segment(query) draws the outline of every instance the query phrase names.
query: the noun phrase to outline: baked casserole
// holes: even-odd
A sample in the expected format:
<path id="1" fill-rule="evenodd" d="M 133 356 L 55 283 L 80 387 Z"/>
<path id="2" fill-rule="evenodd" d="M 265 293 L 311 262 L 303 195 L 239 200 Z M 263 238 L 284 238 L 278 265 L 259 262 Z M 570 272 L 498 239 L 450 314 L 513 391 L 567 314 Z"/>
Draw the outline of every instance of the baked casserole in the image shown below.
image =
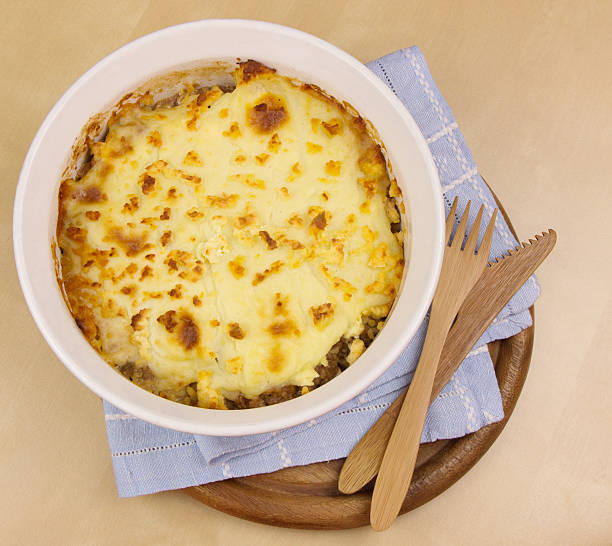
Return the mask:
<path id="1" fill-rule="evenodd" d="M 140 387 L 173 401 L 206 408 L 241 409 L 277 403 L 306 393 L 336 376 L 362 354 L 381 328 L 398 291 L 405 264 L 400 216 L 401 195 L 369 126 L 357 113 L 316 87 L 280 76 L 274 70 L 252 60 L 237 64 L 234 88 L 186 86 L 179 94 L 158 102 L 149 92 L 113 112 L 105 136 L 90 146 L 91 159 L 79 175 L 61 182 L 56 240 L 60 251 L 58 277 L 71 313 L 89 342 L 107 362 Z"/>

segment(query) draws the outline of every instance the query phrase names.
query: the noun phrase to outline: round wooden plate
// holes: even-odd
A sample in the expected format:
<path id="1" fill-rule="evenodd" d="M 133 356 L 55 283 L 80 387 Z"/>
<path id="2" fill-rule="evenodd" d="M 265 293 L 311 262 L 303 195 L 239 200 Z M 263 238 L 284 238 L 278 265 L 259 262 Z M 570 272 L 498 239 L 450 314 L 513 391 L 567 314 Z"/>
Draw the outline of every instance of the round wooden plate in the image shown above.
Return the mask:
<path id="1" fill-rule="evenodd" d="M 202 503 L 240 518 L 276 526 L 310 529 L 345 529 L 369 524 L 369 514 L 373 482 L 357 494 L 343 495 L 337 490 L 337 481 L 344 459 L 283 469 L 275 472 L 228 480 L 187 488 L 185 492 Z M 400 512 L 405 513 L 424 504 L 447 489 L 466 473 L 484 454 L 500 434 L 511 415 L 520 394 L 528 371 L 533 345 L 534 325 L 510 338 L 494 342 L 488 345 L 501 393 L 505 416 L 502 421 L 487 426 L 462 438 L 438 441 L 421 445 L 412 482 Z M 500 209 L 512 231 L 516 235 L 507 215 L 497 200 Z M 533 306 L 530 311 L 534 318 Z"/>

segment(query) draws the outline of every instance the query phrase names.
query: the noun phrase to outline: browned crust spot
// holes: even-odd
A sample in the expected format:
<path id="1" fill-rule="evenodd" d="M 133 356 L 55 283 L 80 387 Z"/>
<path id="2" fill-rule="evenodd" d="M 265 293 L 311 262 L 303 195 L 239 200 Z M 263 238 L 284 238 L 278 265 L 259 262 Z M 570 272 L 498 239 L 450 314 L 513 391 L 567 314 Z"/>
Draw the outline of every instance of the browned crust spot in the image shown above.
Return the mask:
<path id="1" fill-rule="evenodd" d="M 277 133 L 274 133 L 269 140 L 268 145 L 268 149 L 276 154 L 280 148 L 281 144 L 280 138 L 279 137 Z"/>
<path id="2" fill-rule="evenodd" d="M 143 329 L 144 327 L 143 321 L 148 311 L 149 310 L 145 308 L 140 310 L 140 311 L 131 317 L 131 326 L 133 330 L 138 331 Z"/>
<path id="3" fill-rule="evenodd" d="M 234 227 L 238 229 L 242 229 L 245 227 L 256 223 L 257 217 L 253 214 L 245 214 L 244 216 L 240 216 L 235 218 L 233 222 Z"/>
<path id="4" fill-rule="evenodd" d="M 202 162 L 199 156 L 195 150 L 191 150 L 187 152 L 183 162 L 185 165 L 198 166 L 202 166 Z"/>
<path id="5" fill-rule="evenodd" d="M 306 143 L 306 148 L 308 153 L 312 154 L 321 152 L 323 148 L 321 145 L 308 141 Z"/>
<path id="6" fill-rule="evenodd" d="M 241 133 L 239 125 L 237 122 L 233 122 L 228 129 L 222 132 L 223 135 L 231 138 L 236 139 L 240 137 Z"/>
<path id="7" fill-rule="evenodd" d="M 235 259 L 228 262 L 228 267 L 233 276 L 237 279 L 239 279 L 243 277 L 245 273 L 244 261 L 244 257 L 238 255 Z"/>
<path id="8" fill-rule="evenodd" d="M 277 248 L 278 246 L 277 242 L 273 239 L 267 231 L 261 230 L 263 231 L 259 231 L 259 234 L 262 239 L 266 244 L 269 250 L 272 250 Z"/>
<path id="9" fill-rule="evenodd" d="M 178 324 L 176 317 L 177 313 L 173 310 L 170 310 L 165 313 L 161 315 L 157 318 L 157 322 L 163 325 L 168 332 L 172 333 Z"/>
<path id="10" fill-rule="evenodd" d="M 177 170 L 178 176 L 184 180 L 186 180 L 194 184 L 200 184 L 202 180 L 201 177 L 183 172 L 184 171 Z"/>
<path id="11" fill-rule="evenodd" d="M 331 176 L 339 176 L 341 172 L 342 163 L 343 162 L 339 161 L 329 160 L 325 165 L 325 173 Z"/>
<path id="12" fill-rule="evenodd" d="M 79 243 L 83 243 L 85 239 L 87 232 L 86 230 L 75 226 L 68 226 L 66 230 L 66 236 L 70 239 L 74 241 Z"/>
<path id="13" fill-rule="evenodd" d="M 289 245 L 292 250 L 299 250 L 305 248 L 303 244 L 300 242 L 296 240 L 287 239 L 283 239 L 283 244 Z"/>
<path id="14" fill-rule="evenodd" d="M 273 312 L 275 316 L 280 316 L 278 315 L 286 316 L 288 313 L 287 305 L 288 301 L 288 296 L 283 297 L 280 293 L 275 293 L 274 299 Z"/>
<path id="15" fill-rule="evenodd" d="M 138 271 L 138 265 L 135 263 L 131 262 L 125 269 L 124 272 L 129 275 L 132 276 Z"/>
<path id="16" fill-rule="evenodd" d="M 207 96 L 207 92 L 205 91 L 199 93 L 196 99 L 196 104 L 197 106 L 201 106 L 206 100 Z"/>
<path id="17" fill-rule="evenodd" d="M 292 214 L 288 221 L 289 224 L 292 225 L 302 226 L 304 224 L 304 220 L 297 213 L 293 213 L 295 214 Z"/>
<path id="18" fill-rule="evenodd" d="M 74 316 L 76 324 L 90 342 L 93 342 L 99 338 L 99 331 L 92 311 L 88 306 L 81 305 L 74 311 Z"/>
<path id="19" fill-rule="evenodd" d="M 153 146 L 156 147 L 161 147 L 162 143 L 162 140 L 160 132 L 156 130 L 153 130 L 147 137 L 147 142 Z"/>
<path id="20" fill-rule="evenodd" d="M 265 280 L 270 274 L 276 273 L 280 271 L 285 264 L 281 261 L 276 261 L 271 264 L 269 268 L 265 269 L 262 273 L 256 273 L 256 274 L 252 282 L 252 286 L 256 286 Z"/>
<path id="21" fill-rule="evenodd" d="M 279 372 L 282 370 L 285 359 L 284 355 L 282 353 L 279 345 L 275 345 L 272 350 L 268 359 L 267 363 L 267 367 L 270 372 L 275 373 Z"/>
<path id="22" fill-rule="evenodd" d="M 146 277 L 152 277 L 153 275 L 153 271 L 151 267 L 147 265 L 142 269 L 139 279 L 139 281 L 143 281 Z"/>
<path id="23" fill-rule="evenodd" d="M 178 334 L 179 340 L 186 350 L 189 350 L 193 348 L 199 343 L 200 331 L 196 322 L 187 314 L 183 314 L 180 318 L 180 326 Z"/>
<path id="24" fill-rule="evenodd" d="M 114 166 L 110 163 L 104 162 L 105 161 L 100 161 L 98 171 L 100 177 L 104 179 L 105 178 L 114 170 Z"/>
<path id="25" fill-rule="evenodd" d="M 337 119 L 333 119 L 328 122 L 322 121 L 322 125 L 327 132 L 330 136 L 334 136 L 340 134 L 342 130 L 342 122 Z"/>
<path id="26" fill-rule="evenodd" d="M 100 187 L 94 186 L 88 186 L 90 187 L 76 189 L 72 194 L 71 198 L 80 202 L 87 203 L 95 203 L 107 200 L 107 195 L 101 191 Z"/>
<path id="27" fill-rule="evenodd" d="M 195 220 L 204 216 L 204 214 L 202 213 L 194 207 L 187 211 L 186 214 L 188 217 Z"/>
<path id="28" fill-rule="evenodd" d="M 268 133 L 276 129 L 285 123 L 288 118 L 288 112 L 286 104 L 282 98 L 271 93 L 267 93 L 258 99 L 253 107 L 247 109 L 247 122 L 257 133 Z"/>
<path id="29" fill-rule="evenodd" d="M 245 83 L 258 76 L 264 74 L 272 74 L 276 73 L 276 70 L 265 65 L 255 60 L 250 59 L 243 62 L 238 63 L 239 68 L 238 71 L 241 81 Z"/>
<path id="30" fill-rule="evenodd" d="M 267 330 L 271 335 L 276 336 L 286 336 L 295 335 L 296 337 L 301 335 L 300 331 L 297 327 L 294 321 L 290 319 L 285 319 L 285 320 L 273 323 L 268 326 Z"/>
<path id="31" fill-rule="evenodd" d="M 232 194 L 228 195 L 225 193 L 223 193 L 219 196 L 211 195 L 207 195 L 206 199 L 208 203 L 211 207 L 224 208 L 229 208 L 235 205 L 239 198 L 239 194 Z"/>
<path id="32" fill-rule="evenodd" d="M 145 173 L 140 178 L 139 183 L 141 187 L 143 194 L 147 195 L 151 193 L 154 189 L 155 185 L 155 178 Z"/>
<path id="33" fill-rule="evenodd" d="M 139 198 L 136 196 L 131 196 L 127 202 L 123 204 L 122 211 L 124 213 L 132 213 L 138 209 L 139 207 Z"/>
<path id="34" fill-rule="evenodd" d="M 128 154 L 129 152 L 133 151 L 133 147 L 125 136 L 120 137 L 120 144 L 119 148 L 110 150 L 108 155 L 112 158 L 119 158 L 123 156 Z"/>
<path id="35" fill-rule="evenodd" d="M 228 324 L 228 335 L 233 338 L 236 339 L 240 340 L 244 338 L 245 337 L 245 333 L 242 329 L 238 323 L 233 322 Z"/>
<path id="36" fill-rule="evenodd" d="M 182 298 L 182 285 L 180 284 L 175 285 L 168 293 L 169 296 L 174 299 L 178 299 Z"/>
<path id="37" fill-rule="evenodd" d="M 123 249 L 127 256 L 135 256 L 145 249 L 146 244 L 146 233 L 139 235 L 126 235 L 120 227 L 116 227 L 110 229 L 106 239 L 108 239 L 117 242 L 122 249 Z"/>
<path id="38" fill-rule="evenodd" d="M 377 187 L 377 183 L 376 179 L 368 178 L 358 178 L 358 182 L 363 188 L 365 192 L 367 198 L 370 199 L 376 194 Z"/>
<path id="39" fill-rule="evenodd" d="M 264 165 L 270 156 L 266 153 L 262 153 L 260 154 L 255 156 L 255 159 L 258 164 L 263 165 Z"/>
<path id="40" fill-rule="evenodd" d="M 100 219 L 100 212 L 96 210 L 89 210 L 85 212 L 85 216 L 90 220 L 94 222 Z"/>
<path id="41" fill-rule="evenodd" d="M 334 307 L 332 303 L 326 303 L 316 306 L 310 307 L 310 313 L 313 319 L 314 324 L 317 325 L 324 321 L 326 319 L 332 316 L 334 311 Z"/>
<path id="42" fill-rule="evenodd" d="M 385 173 L 385 160 L 380 147 L 376 145 L 369 148 L 361 155 L 358 161 L 358 165 L 361 171 L 368 176 L 378 177 Z"/>
<path id="43" fill-rule="evenodd" d="M 326 229 L 327 221 L 325 213 L 326 212 L 321 212 L 314 217 L 311 223 L 311 225 L 315 227 L 320 230 Z"/>

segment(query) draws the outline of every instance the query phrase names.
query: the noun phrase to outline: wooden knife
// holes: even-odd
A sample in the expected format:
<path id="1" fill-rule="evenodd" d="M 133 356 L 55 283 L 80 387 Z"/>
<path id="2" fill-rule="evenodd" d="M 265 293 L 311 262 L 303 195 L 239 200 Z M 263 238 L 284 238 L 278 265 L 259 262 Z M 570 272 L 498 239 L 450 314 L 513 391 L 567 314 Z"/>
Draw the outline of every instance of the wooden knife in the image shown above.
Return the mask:
<path id="1" fill-rule="evenodd" d="M 556 243 L 556 232 L 552 229 L 511 250 L 505 255 L 490 263 L 461 306 L 454 324 L 449 332 L 442 351 L 435 378 L 430 403 L 437 397 L 442 389 L 449 381 L 461 363 L 487 328 L 511 298 L 528 279 L 551 251 Z M 339 476 L 338 487 L 339 491 L 348 494 L 356 492 L 372 480 L 377 474 L 398 414 L 407 391 L 407 388 L 378 420 L 354 448 L 345 461 Z"/>

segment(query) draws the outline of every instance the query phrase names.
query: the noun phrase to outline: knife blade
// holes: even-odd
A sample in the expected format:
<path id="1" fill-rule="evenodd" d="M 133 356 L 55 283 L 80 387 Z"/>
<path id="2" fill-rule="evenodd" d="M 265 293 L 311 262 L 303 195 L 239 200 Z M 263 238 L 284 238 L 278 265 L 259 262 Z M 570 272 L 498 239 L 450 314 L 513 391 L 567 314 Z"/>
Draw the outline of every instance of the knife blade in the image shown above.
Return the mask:
<path id="1" fill-rule="evenodd" d="M 506 254 L 490 263 L 461 306 L 454 324 L 450 330 L 444 345 L 436 373 L 430 403 L 436 398 L 483 333 L 511 298 L 528 279 L 551 251 L 556 244 L 556 232 L 551 229 L 512 249 Z M 406 388 L 395 402 L 391 405 L 359 442 L 346 459 L 339 476 L 338 487 L 339 491 L 348 494 L 358 491 L 377 475 L 388 442 L 407 391 Z"/>

